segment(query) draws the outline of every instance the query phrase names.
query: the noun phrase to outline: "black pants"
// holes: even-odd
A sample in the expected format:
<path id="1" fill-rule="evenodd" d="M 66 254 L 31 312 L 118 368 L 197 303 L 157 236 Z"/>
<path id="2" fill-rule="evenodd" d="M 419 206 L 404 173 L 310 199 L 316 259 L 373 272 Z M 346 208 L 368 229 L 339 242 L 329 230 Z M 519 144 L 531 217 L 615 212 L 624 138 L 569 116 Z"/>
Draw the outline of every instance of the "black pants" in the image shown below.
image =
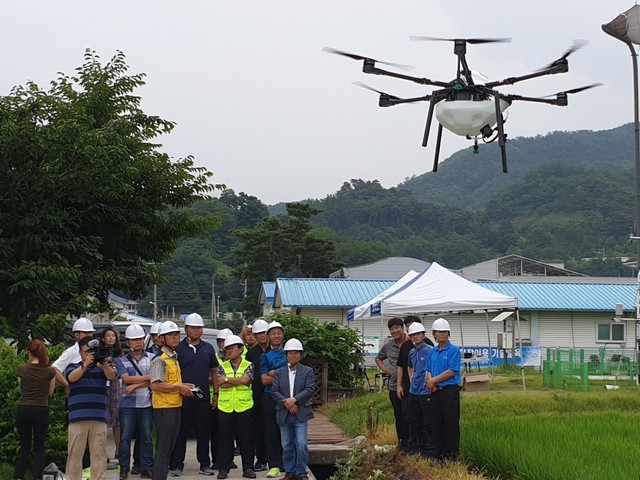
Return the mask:
<path id="1" fill-rule="evenodd" d="M 436 453 L 434 438 L 434 429 L 432 421 L 432 408 L 431 395 L 417 395 L 411 394 L 410 406 L 411 416 L 416 440 L 414 451 L 426 457 L 434 457 Z"/>
<path id="2" fill-rule="evenodd" d="M 189 429 L 192 425 L 195 429 L 196 439 L 196 456 L 201 468 L 207 467 L 211 466 L 209 455 L 210 425 L 210 413 L 211 407 L 208 399 L 184 399 L 181 409 L 181 424 L 179 434 L 172 452 L 169 464 L 171 469 L 183 469 L 186 450 L 187 438 Z"/>
<path id="3" fill-rule="evenodd" d="M 433 425 L 435 432 L 435 439 L 436 455 L 439 459 L 446 460 L 455 460 L 459 453 L 460 431 L 459 423 L 460 413 L 460 395 L 458 385 L 451 385 L 443 388 L 431 394 L 432 400 L 432 409 Z"/>
<path id="4" fill-rule="evenodd" d="M 402 404 L 402 408 L 403 418 L 405 423 L 407 435 L 406 442 L 402 447 L 404 451 L 413 452 L 417 443 L 414 426 L 411 420 L 411 395 L 407 387 L 404 391 L 403 397 L 401 400 Z"/>
<path id="5" fill-rule="evenodd" d="M 253 468 L 252 412 L 251 409 L 244 412 L 238 413 L 237 412 L 229 413 L 218 411 L 218 461 L 220 466 L 219 470 L 226 470 L 225 465 L 230 465 L 233 460 L 234 454 L 234 439 L 237 440 L 242 460 L 242 465 L 243 471 Z"/>
<path id="6" fill-rule="evenodd" d="M 267 457 L 269 465 L 269 468 L 278 468 L 284 471 L 284 467 L 282 457 L 282 447 L 280 429 L 276 422 L 276 415 L 275 411 L 276 403 L 271 397 L 270 393 L 263 396 L 263 413 L 265 433 L 265 440 Z"/>
<path id="7" fill-rule="evenodd" d="M 154 462 L 152 480 L 166 480 L 168 473 L 168 468 L 171 454 L 180 430 L 181 417 L 180 412 L 180 408 L 153 408 L 154 423 L 156 430 L 156 448 Z"/>
<path id="8" fill-rule="evenodd" d="M 45 406 L 19 406 L 17 411 L 16 420 L 16 427 L 19 435 L 20 443 L 20 449 L 16 461 L 14 478 L 25 478 L 25 473 L 28 457 L 31 452 L 33 446 L 33 466 L 34 476 L 37 480 L 41 477 L 44 466 L 44 448 L 48 430 L 49 408 Z"/>
<path id="9" fill-rule="evenodd" d="M 393 409 L 395 421 L 395 425 L 398 441 L 398 445 L 401 447 L 406 444 L 407 438 L 407 429 L 403 413 L 402 399 L 398 398 L 396 390 L 389 390 L 389 399 L 391 403 Z"/>
<path id="10" fill-rule="evenodd" d="M 265 442 L 265 433 L 263 411 L 262 407 L 263 397 L 264 393 L 260 392 L 254 393 L 254 405 L 252 409 L 253 414 L 252 418 L 253 426 L 253 437 L 255 453 L 257 463 L 267 464 L 267 458 Z"/>

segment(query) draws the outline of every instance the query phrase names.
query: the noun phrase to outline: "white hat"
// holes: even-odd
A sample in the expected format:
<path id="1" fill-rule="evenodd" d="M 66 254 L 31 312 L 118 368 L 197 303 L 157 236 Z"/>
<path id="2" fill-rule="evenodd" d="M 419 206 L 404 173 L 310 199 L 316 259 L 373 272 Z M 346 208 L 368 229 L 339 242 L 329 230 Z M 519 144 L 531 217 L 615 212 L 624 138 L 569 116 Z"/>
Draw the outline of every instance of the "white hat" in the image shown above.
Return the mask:
<path id="1" fill-rule="evenodd" d="M 276 321 L 272 321 L 272 322 L 268 324 L 267 332 L 274 328 L 279 328 L 283 330 L 284 333 L 284 328 L 280 323 Z"/>
<path id="2" fill-rule="evenodd" d="M 301 342 L 297 339 L 293 338 L 288 340 L 285 344 L 284 349 L 285 353 L 287 351 L 298 351 L 302 352 L 303 350 L 303 346 Z"/>
<path id="3" fill-rule="evenodd" d="M 426 332 L 424 325 L 418 322 L 414 322 L 409 326 L 408 333 L 410 335 L 417 333 L 422 333 Z"/>
<path id="4" fill-rule="evenodd" d="M 240 345 L 244 345 L 243 341 L 239 336 L 231 334 L 225 339 L 224 347 L 225 349 L 229 346 L 238 344 Z"/>
<path id="5" fill-rule="evenodd" d="M 134 324 L 127 326 L 125 333 L 125 337 L 130 340 L 136 339 L 140 339 L 145 337 L 145 333 L 143 328 L 140 325 Z"/>
<path id="6" fill-rule="evenodd" d="M 151 335 L 155 335 L 159 334 L 159 330 L 162 322 L 155 322 L 151 327 L 149 332 Z"/>
<path id="7" fill-rule="evenodd" d="M 226 328 L 224 328 L 219 331 L 217 335 L 216 340 L 225 340 L 231 335 L 233 335 L 233 333 L 230 329 Z"/>
<path id="8" fill-rule="evenodd" d="M 190 313 L 186 318 L 184 324 L 186 326 L 200 327 L 204 327 L 204 322 L 202 316 L 197 313 Z"/>
<path id="9" fill-rule="evenodd" d="M 72 332 L 95 332 L 95 330 L 92 323 L 87 317 L 81 317 L 75 321 L 72 328 Z"/>
<path id="10" fill-rule="evenodd" d="M 447 320 L 443 318 L 438 318 L 433 322 L 432 327 L 432 331 L 449 331 L 450 333 L 451 329 L 450 326 Z"/>
<path id="11" fill-rule="evenodd" d="M 262 319 L 255 320 L 252 326 L 252 331 L 254 334 L 266 332 L 268 329 L 269 325 L 266 321 Z"/>
<path id="12" fill-rule="evenodd" d="M 168 333 L 176 332 L 180 332 L 179 328 L 175 322 L 171 321 L 164 321 L 160 326 L 159 331 L 159 335 L 164 335 Z"/>

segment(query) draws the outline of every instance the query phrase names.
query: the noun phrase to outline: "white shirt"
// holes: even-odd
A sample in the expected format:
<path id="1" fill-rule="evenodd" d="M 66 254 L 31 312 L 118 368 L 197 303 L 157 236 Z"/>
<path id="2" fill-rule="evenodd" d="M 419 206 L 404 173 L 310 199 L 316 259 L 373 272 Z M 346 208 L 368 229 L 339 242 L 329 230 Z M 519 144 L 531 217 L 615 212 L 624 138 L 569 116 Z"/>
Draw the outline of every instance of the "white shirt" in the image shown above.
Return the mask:
<path id="1" fill-rule="evenodd" d="M 81 362 L 82 360 L 78 343 L 78 341 L 71 346 L 65 350 L 63 352 L 59 357 L 52 365 L 55 368 L 63 374 L 69 364 Z"/>
<path id="2" fill-rule="evenodd" d="M 294 385 L 296 376 L 297 368 L 296 366 L 296 369 L 291 369 L 289 366 L 288 370 L 290 389 L 290 397 L 294 397 Z"/>

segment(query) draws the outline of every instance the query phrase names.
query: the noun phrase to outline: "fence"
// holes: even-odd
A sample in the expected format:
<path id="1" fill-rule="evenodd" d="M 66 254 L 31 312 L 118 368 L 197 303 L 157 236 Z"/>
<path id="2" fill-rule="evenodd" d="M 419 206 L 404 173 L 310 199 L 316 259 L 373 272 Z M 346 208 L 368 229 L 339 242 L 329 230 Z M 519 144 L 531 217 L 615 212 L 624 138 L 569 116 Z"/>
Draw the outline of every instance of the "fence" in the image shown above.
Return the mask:
<path id="1" fill-rule="evenodd" d="M 548 348 L 546 358 L 543 363 L 543 386 L 553 388 L 580 388 L 584 391 L 588 391 L 590 384 L 596 380 L 613 380 L 616 387 L 619 381 L 634 385 L 639 370 L 634 351 L 615 349 L 608 350 L 603 346 L 598 349 Z"/>

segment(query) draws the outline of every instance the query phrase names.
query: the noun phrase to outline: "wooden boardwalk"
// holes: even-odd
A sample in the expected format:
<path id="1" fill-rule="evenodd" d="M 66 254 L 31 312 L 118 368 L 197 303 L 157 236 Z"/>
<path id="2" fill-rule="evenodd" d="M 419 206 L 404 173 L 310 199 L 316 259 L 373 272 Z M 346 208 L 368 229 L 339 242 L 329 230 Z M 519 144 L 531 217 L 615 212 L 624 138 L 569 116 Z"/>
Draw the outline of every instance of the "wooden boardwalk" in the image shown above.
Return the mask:
<path id="1" fill-rule="evenodd" d="M 315 416 L 308 424 L 308 442 L 310 445 L 319 444 L 343 444 L 352 441 L 339 427 L 330 421 L 326 415 L 318 411 L 314 411 Z"/>

